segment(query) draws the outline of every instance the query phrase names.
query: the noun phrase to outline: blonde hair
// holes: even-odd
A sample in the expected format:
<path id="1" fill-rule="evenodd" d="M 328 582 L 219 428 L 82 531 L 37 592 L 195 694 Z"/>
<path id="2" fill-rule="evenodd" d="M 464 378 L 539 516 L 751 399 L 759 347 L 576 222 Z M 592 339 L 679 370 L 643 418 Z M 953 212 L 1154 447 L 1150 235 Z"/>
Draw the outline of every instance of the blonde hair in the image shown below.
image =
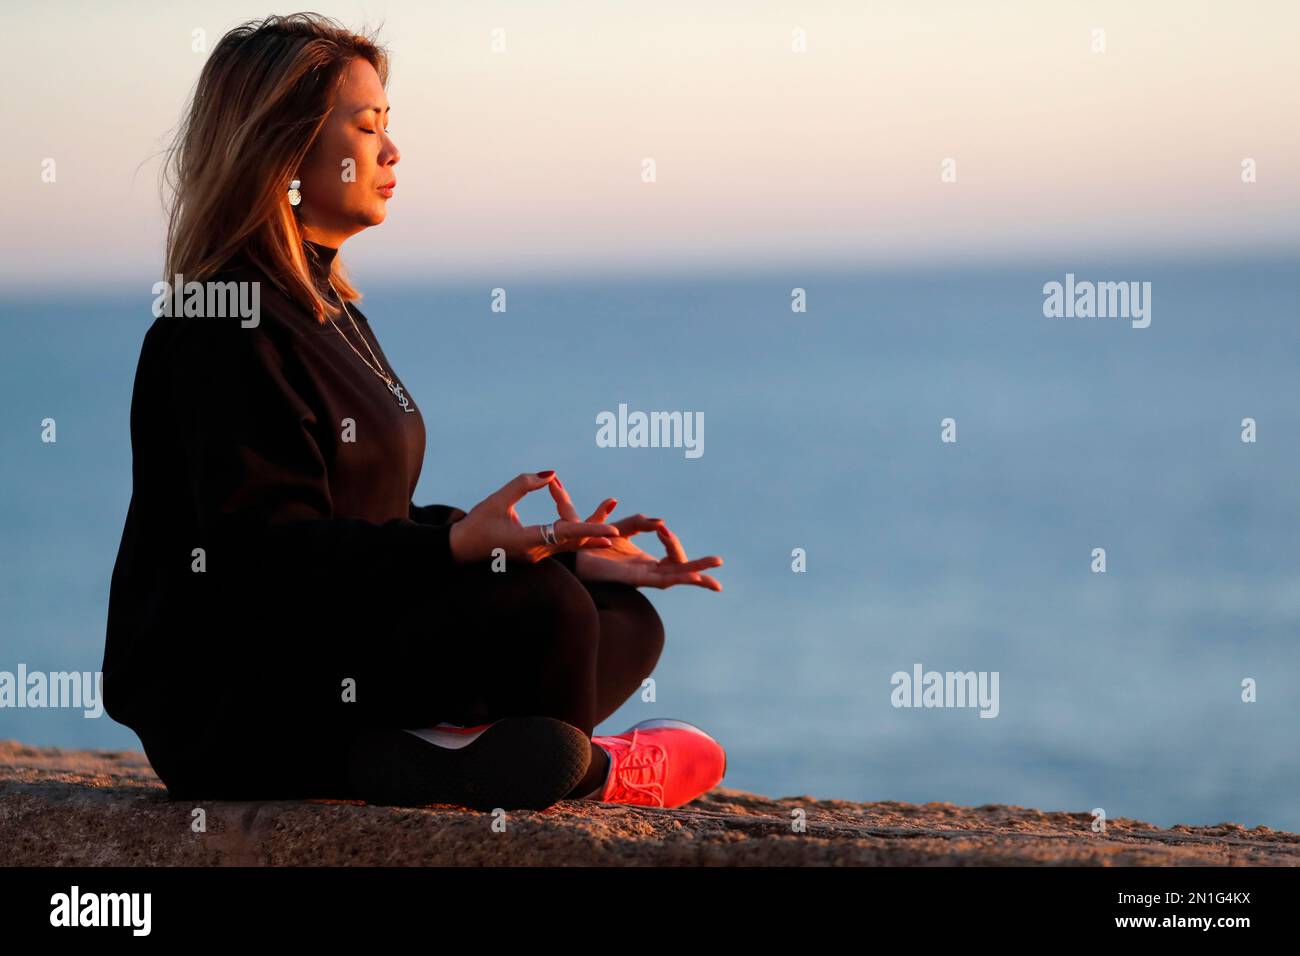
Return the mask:
<path id="1" fill-rule="evenodd" d="M 316 287 L 304 254 L 302 229 L 287 197 L 288 186 L 326 122 L 349 63 L 358 57 L 370 62 L 385 86 L 388 78 L 388 56 L 372 37 L 355 34 L 332 19 L 313 13 L 299 13 L 245 22 L 222 36 L 206 61 L 164 163 L 163 182 L 170 191 L 164 279 L 180 273 L 199 282 L 215 273 L 239 252 L 274 279 L 289 297 L 302 303 L 320 322 L 341 312 Z M 360 298 L 335 256 L 329 279 L 346 301 Z"/>

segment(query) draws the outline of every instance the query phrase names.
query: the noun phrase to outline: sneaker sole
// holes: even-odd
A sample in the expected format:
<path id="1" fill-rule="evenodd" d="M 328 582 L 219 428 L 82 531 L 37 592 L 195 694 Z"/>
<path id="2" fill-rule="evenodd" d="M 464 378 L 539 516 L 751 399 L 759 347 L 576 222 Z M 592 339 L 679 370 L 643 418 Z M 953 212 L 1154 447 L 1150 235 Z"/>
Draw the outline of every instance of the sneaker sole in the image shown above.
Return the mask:
<path id="1" fill-rule="evenodd" d="M 669 727 L 692 731 L 712 741 L 723 752 L 724 760 L 724 766 L 722 778 L 726 777 L 727 754 L 725 749 L 720 742 L 697 726 L 685 721 L 669 718 L 655 718 L 641 721 L 628 730 L 637 729 L 648 729 L 658 727 Z"/>
<path id="2" fill-rule="evenodd" d="M 358 731 L 350 737 L 347 755 L 347 778 L 356 798 L 380 805 L 418 806 L 433 803 L 453 803 L 480 810 L 505 809 L 545 809 L 566 796 L 582 778 L 590 762 L 590 741 L 579 729 L 556 719 L 544 717 L 517 717 L 498 720 L 467 742 L 463 736 L 442 747 L 411 731 L 396 729 Z"/>

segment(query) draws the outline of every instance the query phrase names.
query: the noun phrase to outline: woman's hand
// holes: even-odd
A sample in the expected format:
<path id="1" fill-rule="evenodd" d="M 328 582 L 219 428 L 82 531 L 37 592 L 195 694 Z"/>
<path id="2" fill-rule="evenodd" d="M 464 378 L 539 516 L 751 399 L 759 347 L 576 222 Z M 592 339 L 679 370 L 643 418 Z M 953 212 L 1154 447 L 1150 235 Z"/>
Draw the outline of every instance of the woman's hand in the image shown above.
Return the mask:
<path id="1" fill-rule="evenodd" d="M 568 503 L 568 498 L 553 470 L 537 473 L 523 473 L 473 507 L 465 517 L 451 525 L 450 542 L 453 559 L 462 564 L 491 558 L 495 549 L 502 548 L 507 558 L 524 560 L 533 563 L 558 552 L 610 546 L 621 533 L 616 526 L 597 522 L 583 522 L 571 519 L 565 514 L 561 501 Z M 513 506 L 527 494 L 548 485 L 563 519 L 554 523 L 557 544 L 547 544 L 543 538 L 540 525 L 522 525 Z M 569 503 L 569 511 L 577 518 Z"/>
<path id="2" fill-rule="evenodd" d="M 614 581 L 632 585 L 665 588 L 678 584 L 690 584 L 721 592 L 723 586 L 712 577 L 698 572 L 706 568 L 721 566 L 724 560 L 716 555 L 689 561 L 678 538 L 667 527 L 662 519 L 637 514 L 614 523 L 621 535 L 611 538 L 608 545 L 580 551 L 576 558 L 575 570 L 580 579 Z M 632 543 L 630 538 L 641 532 L 655 530 L 668 553 L 664 559 L 657 559 Z M 588 522 L 603 522 L 616 506 L 618 500 L 610 498 L 604 501 L 589 518 Z M 568 506 L 575 519 L 578 515 Z M 562 514 L 566 505 L 561 504 Z"/>

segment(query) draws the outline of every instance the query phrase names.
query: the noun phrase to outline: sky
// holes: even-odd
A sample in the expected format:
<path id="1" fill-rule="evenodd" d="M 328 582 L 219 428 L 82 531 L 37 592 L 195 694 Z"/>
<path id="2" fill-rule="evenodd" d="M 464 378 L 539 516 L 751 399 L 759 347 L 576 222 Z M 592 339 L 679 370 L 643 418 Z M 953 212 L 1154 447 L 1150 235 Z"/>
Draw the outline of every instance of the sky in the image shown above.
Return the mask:
<path id="1" fill-rule="evenodd" d="M 400 148 L 399 183 L 386 223 L 349 240 L 345 255 L 358 278 L 629 273 L 763 269 L 774 262 L 851 268 L 1110 252 L 1159 255 L 1300 249 L 1300 59 L 1295 53 L 1300 3 L 1193 0 L 1125 2 L 678 2 L 567 2 L 326 3 L 314 8 L 354 27 L 377 27 L 392 56 L 390 132 Z M 273 10 L 240 2 L 22 4 L 5 13 L 10 37 L 0 92 L 10 127 L 0 158 L 0 289 L 49 288 L 105 281 L 153 281 L 161 267 L 163 217 L 158 184 L 160 156 L 207 54 L 225 29 Z M 1242 161 L 1255 163 L 1256 182 L 1242 183 Z M 46 159 L 55 159 L 55 182 L 41 181 Z M 655 182 L 642 181 L 645 159 L 655 163 Z"/>

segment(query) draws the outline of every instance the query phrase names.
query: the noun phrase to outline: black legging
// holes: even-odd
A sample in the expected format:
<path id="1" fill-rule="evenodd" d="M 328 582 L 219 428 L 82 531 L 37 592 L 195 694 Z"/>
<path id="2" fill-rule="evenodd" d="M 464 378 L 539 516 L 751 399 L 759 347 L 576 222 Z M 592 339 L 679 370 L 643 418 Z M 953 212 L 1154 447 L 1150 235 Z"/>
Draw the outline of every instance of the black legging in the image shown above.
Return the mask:
<path id="1" fill-rule="evenodd" d="M 138 731 L 152 766 L 171 792 L 230 798 L 351 797 L 340 743 L 354 729 L 429 727 L 444 721 L 474 725 L 504 717 L 536 715 L 557 718 L 589 735 L 639 688 L 657 664 L 664 642 L 663 623 L 649 599 L 631 585 L 581 581 L 557 560 L 548 558 L 534 564 L 511 562 L 506 573 L 493 573 L 487 561 L 461 566 L 431 587 L 387 633 L 340 633 L 327 627 L 281 641 L 263 641 L 235 666 L 217 663 L 200 675 L 197 726 L 180 719 Z M 355 702 L 343 701 L 343 681 L 355 680 Z"/>

